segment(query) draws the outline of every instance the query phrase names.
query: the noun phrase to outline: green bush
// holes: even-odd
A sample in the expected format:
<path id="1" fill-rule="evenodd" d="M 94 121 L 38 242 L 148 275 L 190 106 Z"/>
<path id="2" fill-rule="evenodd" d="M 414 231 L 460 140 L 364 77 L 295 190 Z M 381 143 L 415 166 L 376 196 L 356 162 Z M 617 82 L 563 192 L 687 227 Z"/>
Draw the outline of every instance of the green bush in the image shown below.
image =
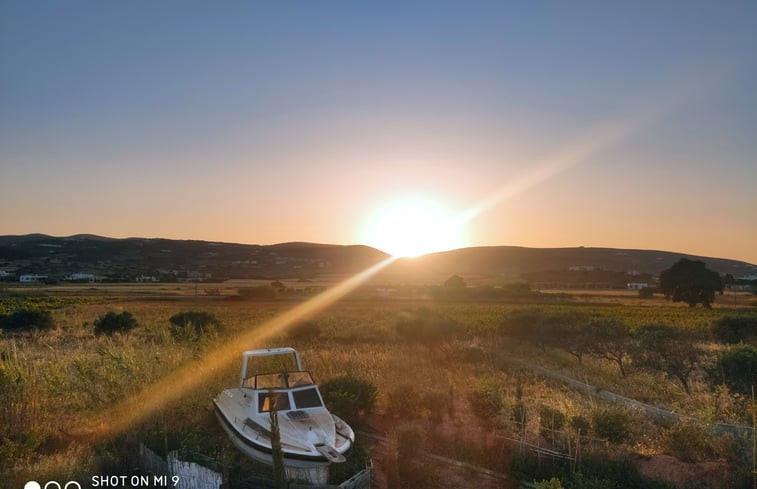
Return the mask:
<path id="1" fill-rule="evenodd" d="M 543 480 L 534 484 L 535 489 L 564 489 L 560 480 L 560 479 L 553 477 L 548 480 Z"/>
<path id="2" fill-rule="evenodd" d="M 741 317 L 725 316 L 713 322 L 711 330 L 714 337 L 720 342 L 733 344 L 741 342 L 757 335 L 757 317 Z"/>
<path id="3" fill-rule="evenodd" d="M 715 368 L 710 371 L 711 378 L 717 383 L 723 382 L 731 391 L 747 395 L 751 394 L 753 386 L 757 386 L 757 348 L 750 345 L 738 345 L 720 353 L 716 362 Z"/>
<path id="4" fill-rule="evenodd" d="M 589 421 L 586 417 L 579 415 L 571 417 L 569 424 L 579 435 L 586 435 L 590 432 L 591 425 Z"/>
<path id="5" fill-rule="evenodd" d="M 119 314 L 112 311 L 110 311 L 94 321 L 94 330 L 97 335 L 102 334 L 111 335 L 117 333 L 126 333 L 138 326 L 136 319 L 127 310 Z"/>
<path id="6" fill-rule="evenodd" d="M 630 439 L 632 431 L 631 429 L 633 421 L 627 410 L 614 406 L 594 411 L 592 418 L 595 433 L 600 437 L 617 444 L 621 443 Z"/>
<path id="7" fill-rule="evenodd" d="M 173 337 L 178 340 L 192 341 L 196 341 L 206 336 L 213 336 L 221 332 L 223 328 L 221 321 L 216 318 L 213 314 L 202 311 L 188 311 L 177 313 L 169 318 L 170 325 L 170 331 Z"/>
<path id="8" fill-rule="evenodd" d="M 328 409 L 349 422 L 353 422 L 373 411 L 377 393 L 377 387 L 369 381 L 348 374 L 343 376 L 333 378 L 320 385 L 320 390 Z"/>
<path id="9" fill-rule="evenodd" d="M 700 462 L 712 458 L 714 455 L 713 438 L 708 429 L 700 424 L 694 423 L 682 422 L 677 424 L 667 432 L 666 445 L 671 454 L 683 461 L 688 462 Z"/>
<path id="10" fill-rule="evenodd" d="M 564 427 L 566 420 L 566 415 L 558 409 L 544 405 L 539 408 L 539 412 L 541 431 L 542 436 L 546 438 L 552 437 L 554 431 L 559 431 Z"/>
<path id="11" fill-rule="evenodd" d="M 37 309 L 19 309 L 8 315 L 0 316 L 0 327 L 7 330 L 16 331 L 47 330 L 55 328 L 55 324 L 49 311 Z"/>

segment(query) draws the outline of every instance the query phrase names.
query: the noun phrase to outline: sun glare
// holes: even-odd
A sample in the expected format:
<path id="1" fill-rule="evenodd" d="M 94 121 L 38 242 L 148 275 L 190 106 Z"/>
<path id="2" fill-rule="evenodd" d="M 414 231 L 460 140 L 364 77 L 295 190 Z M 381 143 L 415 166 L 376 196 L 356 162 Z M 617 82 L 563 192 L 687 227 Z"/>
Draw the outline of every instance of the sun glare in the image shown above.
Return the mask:
<path id="1" fill-rule="evenodd" d="M 417 197 L 396 199 L 380 207 L 364 224 L 360 241 L 397 257 L 414 257 L 429 253 L 459 248 L 467 245 L 465 222 L 454 212 L 433 200 Z"/>

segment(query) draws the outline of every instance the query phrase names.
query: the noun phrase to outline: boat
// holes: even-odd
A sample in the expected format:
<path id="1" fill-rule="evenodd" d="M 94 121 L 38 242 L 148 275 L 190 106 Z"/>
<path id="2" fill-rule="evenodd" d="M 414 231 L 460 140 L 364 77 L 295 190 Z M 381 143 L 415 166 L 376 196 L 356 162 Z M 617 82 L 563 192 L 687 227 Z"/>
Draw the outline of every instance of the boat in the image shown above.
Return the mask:
<path id="1" fill-rule="evenodd" d="M 239 386 L 224 390 L 213 399 L 216 414 L 222 426 L 236 447 L 253 459 L 272 465 L 271 408 L 275 409 L 279 427 L 281 444 L 285 467 L 312 468 L 345 461 L 345 453 L 354 445 L 355 433 L 345 421 L 328 411 L 324 404 L 322 396 L 310 373 L 302 369 L 299 353 L 292 347 L 244 351 Z"/>

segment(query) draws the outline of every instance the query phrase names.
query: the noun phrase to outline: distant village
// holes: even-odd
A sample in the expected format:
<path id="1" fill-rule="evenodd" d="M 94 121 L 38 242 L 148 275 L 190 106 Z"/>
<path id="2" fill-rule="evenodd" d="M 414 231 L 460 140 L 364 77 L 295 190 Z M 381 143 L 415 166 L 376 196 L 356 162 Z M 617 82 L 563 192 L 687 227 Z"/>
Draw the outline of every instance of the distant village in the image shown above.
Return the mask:
<path id="1" fill-rule="evenodd" d="M 296 276 L 304 272 L 327 271 L 332 267 L 328 260 L 278 256 L 275 252 L 269 252 L 268 259 L 259 260 L 253 259 L 231 261 L 221 272 L 214 274 L 209 268 L 220 268 L 217 264 L 213 266 L 207 265 L 198 265 L 199 270 L 193 270 L 182 267 L 173 269 L 160 268 L 150 272 L 146 271 L 141 273 L 134 270 L 118 271 L 111 265 L 112 270 L 104 273 L 86 272 L 81 271 L 64 273 L 54 270 L 37 269 L 32 272 L 18 273 L 19 269 L 37 268 L 29 266 L 16 267 L 6 262 L 0 272 L 0 281 L 34 284 L 46 283 L 50 284 L 63 282 L 72 283 L 121 283 L 128 282 L 147 283 L 170 282 L 221 282 L 229 279 L 253 277 L 257 275 L 264 276 Z"/>
<path id="2" fill-rule="evenodd" d="M 332 267 L 332 262 L 324 258 L 290 256 L 260 247 L 253 247 L 241 253 L 223 256 L 219 252 L 205 251 L 198 253 L 194 250 L 162 248 L 134 250 L 130 249 L 118 249 L 107 255 L 100 250 L 96 251 L 97 256 L 83 258 L 80 249 L 71 254 L 59 244 L 38 244 L 47 251 L 43 254 L 19 257 L 3 257 L 0 252 L 0 281 L 30 284 L 81 283 L 108 283 L 209 282 L 222 282 L 229 279 L 244 278 L 280 278 L 329 272 Z M 144 241 L 152 246 L 151 239 Z M 82 267 L 77 270 L 72 267 Z"/>
<path id="3" fill-rule="evenodd" d="M 524 273 L 520 282 L 526 284 L 529 290 L 624 290 L 635 291 L 654 290 L 660 281 L 658 276 L 633 270 L 625 272 L 609 271 L 590 265 L 575 265 L 563 270 Z M 175 282 L 223 282 L 226 278 L 214 278 L 211 272 L 199 271 L 158 269 L 155 274 L 139 274 L 131 276 L 117 275 L 106 275 L 83 272 L 75 272 L 62 275 L 43 273 L 25 273 L 17 275 L 14 271 L 0 270 L 0 282 L 18 282 L 26 284 L 87 283 L 122 283 L 129 282 L 144 283 Z M 734 277 L 732 282 L 726 284 L 727 289 L 733 291 L 753 291 L 757 282 L 757 275 Z M 302 270 L 302 265 L 290 265 L 303 261 L 312 262 L 313 260 L 293 260 L 278 258 L 274 263 L 279 266 L 288 265 L 293 273 L 291 278 L 296 278 L 296 271 Z M 325 271 L 331 266 L 327 262 L 307 263 Z M 248 260 L 243 262 L 233 262 L 235 266 L 256 265 L 257 260 Z M 384 296 L 392 295 L 392 289 L 380 288 L 377 292 Z"/>

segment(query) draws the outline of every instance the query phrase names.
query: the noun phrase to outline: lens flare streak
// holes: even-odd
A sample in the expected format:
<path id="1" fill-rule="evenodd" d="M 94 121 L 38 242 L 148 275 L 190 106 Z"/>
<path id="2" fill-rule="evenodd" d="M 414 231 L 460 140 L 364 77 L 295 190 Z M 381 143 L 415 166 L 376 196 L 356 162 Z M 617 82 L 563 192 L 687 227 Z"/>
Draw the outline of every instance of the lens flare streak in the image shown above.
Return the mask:
<path id="1" fill-rule="evenodd" d="M 178 369 L 159 381 L 145 388 L 138 394 L 123 401 L 111 411 L 98 420 L 97 425 L 91 428 L 85 435 L 103 438 L 123 433 L 146 417 L 157 412 L 168 404 L 177 400 L 184 394 L 199 386 L 220 369 L 237 360 L 243 350 L 260 347 L 261 343 L 275 335 L 284 331 L 294 323 L 310 317 L 347 295 L 371 277 L 394 261 L 395 257 L 390 257 L 351 277 L 305 302 L 300 304 L 255 328 L 236 337 L 210 352 L 202 358 Z"/>

